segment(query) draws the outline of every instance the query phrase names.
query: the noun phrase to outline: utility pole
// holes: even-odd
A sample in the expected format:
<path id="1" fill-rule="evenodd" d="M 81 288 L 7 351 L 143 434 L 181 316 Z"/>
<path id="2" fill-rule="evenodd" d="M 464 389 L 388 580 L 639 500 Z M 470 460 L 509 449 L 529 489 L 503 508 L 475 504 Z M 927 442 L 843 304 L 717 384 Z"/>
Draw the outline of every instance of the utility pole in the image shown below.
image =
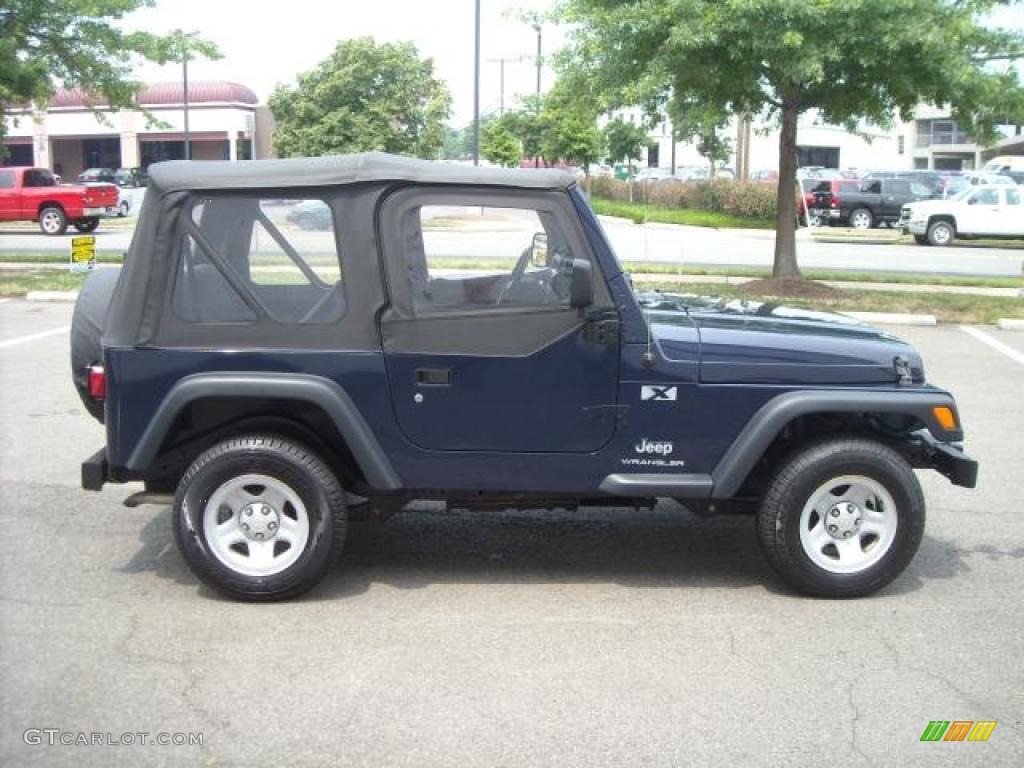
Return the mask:
<path id="1" fill-rule="evenodd" d="M 481 39 L 480 0 L 475 0 L 475 38 L 474 61 L 474 123 L 473 156 L 474 166 L 478 166 L 480 159 L 480 55 Z"/>

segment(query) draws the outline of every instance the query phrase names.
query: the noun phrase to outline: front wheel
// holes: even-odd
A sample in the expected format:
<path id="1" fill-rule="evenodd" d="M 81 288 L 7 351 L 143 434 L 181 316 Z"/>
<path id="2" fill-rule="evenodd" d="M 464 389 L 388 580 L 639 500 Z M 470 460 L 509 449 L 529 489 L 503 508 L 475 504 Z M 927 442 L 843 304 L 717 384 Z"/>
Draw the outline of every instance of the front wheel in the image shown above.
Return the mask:
<path id="1" fill-rule="evenodd" d="M 927 233 L 927 239 L 930 244 L 936 246 L 946 246 L 951 244 L 955 236 L 955 230 L 952 224 L 946 221 L 933 222 L 928 228 Z"/>
<path id="2" fill-rule="evenodd" d="M 87 233 L 94 231 L 98 228 L 100 221 L 99 217 L 89 217 L 91 218 L 81 219 L 76 221 L 72 224 L 78 232 Z"/>
<path id="3" fill-rule="evenodd" d="M 272 600 L 292 597 L 311 589 L 338 559 L 345 538 L 346 518 L 344 495 L 335 476 L 318 456 L 296 442 L 273 436 L 246 436 L 227 440 L 204 452 L 189 468 L 178 485 L 173 511 L 173 529 L 178 548 L 194 574 L 204 583 L 229 597 L 246 600 Z"/>
<path id="4" fill-rule="evenodd" d="M 763 498 L 757 517 L 758 538 L 769 563 L 792 588 L 808 595 L 833 598 L 856 597 L 871 594 L 894 580 L 909 564 L 921 543 L 925 521 L 925 505 L 922 490 L 909 464 L 897 451 L 879 442 L 863 438 L 844 438 L 822 441 L 792 456 L 776 473 Z"/>

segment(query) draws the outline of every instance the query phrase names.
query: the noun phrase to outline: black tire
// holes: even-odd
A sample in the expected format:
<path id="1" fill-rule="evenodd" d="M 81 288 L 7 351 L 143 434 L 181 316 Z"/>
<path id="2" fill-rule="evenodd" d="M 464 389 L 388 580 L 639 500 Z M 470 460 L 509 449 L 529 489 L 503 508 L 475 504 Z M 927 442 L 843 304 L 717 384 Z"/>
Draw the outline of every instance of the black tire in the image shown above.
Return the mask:
<path id="1" fill-rule="evenodd" d="M 335 476 L 317 455 L 304 446 L 286 439 L 272 436 L 243 436 L 224 441 L 200 455 L 179 482 L 172 511 L 174 536 L 178 548 L 194 574 L 205 584 L 231 598 L 250 601 L 272 601 L 296 596 L 314 587 L 337 561 L 345 540 L 347 521 L 344 493 Z M 286 568 L 270 575 L 250 575 L 237 571 L 221 560 L 211 549 L 204 525 L 206 502 L 224 484 L 245 474 L 261 474 L 284 484 L 298 496 L 308 516 L 308 536 L 299 558 Z"/>
<path id="2" fill-rule="evenodd" d="M 129 213 L 130 209 L 130 203 L 126 200 L 122 200 L 118 207 L 118 211 L 117 216 L 121 218 L 127 217 Z"/>
<path id="3" fill-rule="evenodd" d="M 927 231 L 927 240 L 930 245 L 941 247 L 950 245 L 953 241 L 955 237 L 955 228 L 953 224 L 947 221 L 935 221 L 930 224 Z"/>
<path id="4" fill-rule="evenodd" d="M 757 531 L 761 546 L 770 564 L 786 583 L 798 592 L 817 597 L 846 598 L 868 595 L 882 588 L 898 576 L 912 560 L 921 542 L 925 523 L 925 504 L 922 491 L 910 465 L 899 453 L 888 446 L 867 438 L 848 437 L 826 440 L 812 445 L 790 456 L 778 469 L 764 494 L 757 516 Z M 849 475 L 863 476 L 881 485 L 893 499 L 897 514 L 897 525 L 888 547 L 877 561 L 856 572 L 838 573 L 827 570 L 813 561 L 801 542 L 800 522 L 804 508 L 816 490 L 831 479 Z"/>
<path id="5" fill-rule="evenodd" d="M 68 224 L 68 219 L 63 209 L 57 205 L 47 205 L 40 210 L 38 219 L 40 231 L 44 234 L 50 236 L 57 236 L 65 234 Z"/>
<path id="6" fill-rule="evenodd" d="M 121 270 L 111 269 L 98 269 L 88 276 L 81 289 L 73 311 L 70 335 L 70 359 L 73 383 L 85 408 L 91 415 L 102 423 L 104 419 L 104 403 L 88 397 L 88 370 L 91 365 L 103 363 L 103 352 L 101 340 L 110 303 Z"/>
<path id="7" fill-rule="evenodd" d="M 852 228 L 863 229 L 870 229 L 875 225 L 874 217 L 870 210 L 865 208 L 856 208 L 850 212 L 848 219 L 849 223 Z"/>
<path id="8" fill-rule="evenodd" d="M 98 217 L 89 217 L 91 218 L 76 220 L 73 224 L 74 228 L 81 233 L 89 233 L 96 230 L 99 226 L 100 220 Z"/>
<path id="9" fill-rule="evenodd" d="M 926 245 L 924 246 L 930 245 L 928 238 L 924 235 L 914 235 L 915 242 L 919 245 Z"/>

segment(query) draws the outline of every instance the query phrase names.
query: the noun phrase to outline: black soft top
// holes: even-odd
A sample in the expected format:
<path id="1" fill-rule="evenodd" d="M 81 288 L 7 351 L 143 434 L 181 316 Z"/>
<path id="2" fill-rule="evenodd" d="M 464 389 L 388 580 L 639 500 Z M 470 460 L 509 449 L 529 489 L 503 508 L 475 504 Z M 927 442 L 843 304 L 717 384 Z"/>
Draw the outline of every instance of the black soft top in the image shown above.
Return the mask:
<path id="1" fill-rule="evenodd" d="M 151 165 L 149 169 L 149 185 L 164 193 L 179 191 L 221 189 L 311 187 L 355 184 L 362 182 L 404 181 L 417 183 L 468 184 L 563 191 L 575 183 L 574 176 L 564 171 L 553 169 L 510 169 L 477 167 L 461 164 L 430 161 L 404 157 L 378 152 L 359 154 L 321 157 L 230 162 L 218 161 L 169 161 Z"/>
<path id="2" fill-rule="evenodd" d="M 256 161 L 172 161 L 150 165 L 149 181 L 132 242 L 106 317 L 103 339 L 104 346 L 148 346 L 156 343 L 163 305 L 168 300 L 187 219 L 180 216 L 196 196 L 218 191 L 249 191 L 288 198 L 290 190 L 322 189 L 329 198 L 349 200 L 342 213 L 349 217 L 346 233 L 349 253 L 370 253 L 374 247 L 373 206 L 381 193 L 396 184 L 410 183 L 487 188 L 526 189 L 542 193 L 565 191 L 576 183 L 572 175 L 560 170 L 485 168 L 413 159 L 376 152 L 356 155 Z M 229 344 L 233 326 L 209 326 L 197 334 L 197 342 Z M 377 262 L 356 258 L 346 266 L 353 278 L 365 270 L 363 285 L 379 278 Z M 273 343 L 270 333 L 292 334 L 287 340 L 295 341 L 295 329 L 265 328 L 267 344 Z M 322 343 L 338 343 L 328 335 L 335 330 L 326 326 L 321 329 Z M 303 338 L 313 345 L 316 328 L 305 328 Z"/>

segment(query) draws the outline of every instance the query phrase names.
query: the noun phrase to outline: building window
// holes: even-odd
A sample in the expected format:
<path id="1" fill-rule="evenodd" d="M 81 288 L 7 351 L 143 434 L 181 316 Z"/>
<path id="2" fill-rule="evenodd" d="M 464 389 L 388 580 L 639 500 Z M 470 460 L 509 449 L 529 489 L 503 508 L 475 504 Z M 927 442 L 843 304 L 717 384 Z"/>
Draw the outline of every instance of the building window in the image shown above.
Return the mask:
<path id="1" fill-rule="evenodd" d="M 898 138 L 898 154 L 901 155 L 905 154 L 905 137 L 901 134 Z"/>

